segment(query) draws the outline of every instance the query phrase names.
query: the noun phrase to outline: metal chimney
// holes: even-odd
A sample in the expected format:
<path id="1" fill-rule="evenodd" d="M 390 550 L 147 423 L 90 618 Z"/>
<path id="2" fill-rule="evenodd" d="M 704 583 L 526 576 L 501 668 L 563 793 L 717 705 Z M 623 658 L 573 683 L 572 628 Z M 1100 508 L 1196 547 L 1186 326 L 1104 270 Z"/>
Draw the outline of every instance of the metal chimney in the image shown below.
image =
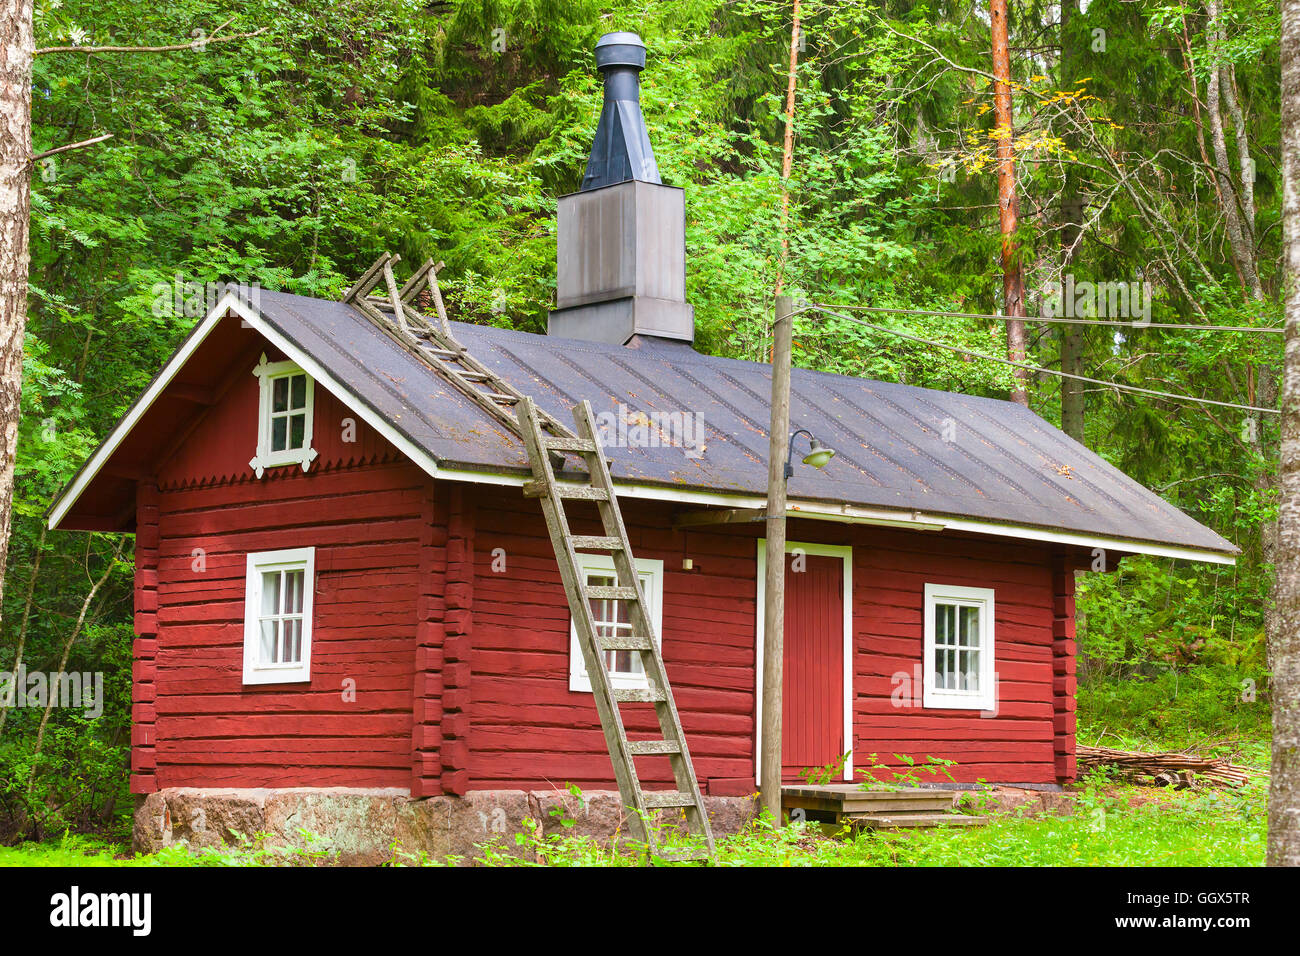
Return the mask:
<path id="1" fill-rule="evenodd" d="M 638 336 L 692 342 L 694 335 L 693 309 L 685 300 L 684 191 L 662 184 L 639 105 L 639 74 L 646 62 L 646 49 L 637 34 L 622 32 L 603 35 L 596 46 L 596 61 L 604 79 L 604 104 L 580 192 L 559 198 L 557 212 L 557 308 L 549 314 L 548 335 L 623 344 Z"/>
<path id="2" fill-rule="evenodd" d="M 619 32 L 602 35 L 595 48 L 596 64 L 603 77 L 604 103 L 581 189 L 586 191 L 631 180 L 661 184 L 655 159 L 639 104 L 639 73 L 646 65 L 646 48 L 636 33 Z"/>

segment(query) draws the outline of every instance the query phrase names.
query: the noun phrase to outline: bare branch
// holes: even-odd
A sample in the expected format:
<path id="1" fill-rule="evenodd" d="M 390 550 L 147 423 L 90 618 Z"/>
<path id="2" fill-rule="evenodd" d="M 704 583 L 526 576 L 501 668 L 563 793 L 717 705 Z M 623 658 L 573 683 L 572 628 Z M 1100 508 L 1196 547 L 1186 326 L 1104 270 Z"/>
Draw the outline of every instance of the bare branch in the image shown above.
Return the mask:
<path id="1" fill-rule="evenodd" d="M 114 134 L 108 133 L 76 143 L 66 145 L 41 152 L 31 157 L 31 162 L 34 163 L 50 156 L 92 145 L 106 140 L 112 138 Z"/>

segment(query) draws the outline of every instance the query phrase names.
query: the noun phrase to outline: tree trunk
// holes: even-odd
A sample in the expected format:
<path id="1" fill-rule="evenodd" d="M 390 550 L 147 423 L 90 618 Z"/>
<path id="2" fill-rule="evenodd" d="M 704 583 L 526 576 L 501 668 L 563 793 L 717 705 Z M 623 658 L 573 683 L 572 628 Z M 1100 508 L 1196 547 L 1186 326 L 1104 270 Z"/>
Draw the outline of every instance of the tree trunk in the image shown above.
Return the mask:
<path id="1" fill-rule="evenodd" d="M 788 225 L 789 213 L 789 197 L 788 180 L 792 172 L 793 149 L 793 133 L 796 98 L 798 57 L 801 27 L 801 0 L 794 0 L 789 54 L 782 163 L 780 236 L 781 248 L 775 292 L 777 296 L 781 295 L 784 287 L 784 277 L 789 251 Z"/>
<path id="2" fill-rule="evenodd" d="M 1277 574 L 1273 599 L 1280 625 L 1269 633 L 1269 663 L 1272 675 L 1273 732 L 1267 863 L 1277 866 L 1300 866 L 1300 0 L 1284 0 L 1282 7 L 1281 56 L 1281 151 L 1283 179 L 1285 354 L 1283 382 Z"/>
<path id="3" fill-rule="evenodd" d="M 2 597 L 11 525 L 17 442 L 19 424 L 29 262 L 28 237 L 30 215 L 31 133 L 31 70 L 34 46 L 32 0 L 10 0 L 0 16 L 0 600 Z"/>
<path id="4" fill-rule="evenodd" d="M 1002 239 L 1001 258 L 1004 280 L 1004 314 L 1012 318 L 1007 324 L 1008 360 L 1024 363 L 1026 355 L 1025 323 L 1016 319 L 1025 317 L 1023 276 L 1014 237 L 1018 222 L 1019 209 L 1015 178 L 1014 133 L 1010 79 L 1010 59 L 1006 0 L 990 0 L 993 70 L 995 78 L 995 118 L 997 134 L 999 222 Z M 1017 386 L 1012 392 L 1011 400 L 1028 406 L 1028 370 L 1014 369 Z"/>
<path id="5" fill-rule="evenodd" d="M 1210 123 L 1211 138 L 1221 197 L 1221 208 L 1224 214 L 1225 229 L 1237 268 L 1249 296 L 1256 301 L 1264 299 L 1256 265 L 1253 246 L 1244 231 L 1237 190 L 1234 186 L 1228 156 L 1222 116 L 1221 99 L 1226 70 L 1219 57 L 1221 33 L 1219 25 L 1220 9 L 1218 0 L 1209 0 L 1207 7 L 1209 15 L 1208 30 L 1212 53 L 1206 91 L 1207 111 Z"/>
<path id="6" fill-rule="evenodd" d="M 1066 164 L 1060 208 L 1061 228 L 1061 282 L 1077 256 L 1077 247 L 1082 230 L 1084 207 L 1079 192 L 1079 178 L 1072 165 Z M 1082 443 L 1084 439 L 1085 406 L 1084 383 L 1077 379 L 1061 378 L 1061 428 L 1067 435 Z M 1069 375 L 1083 375 L 1084 329 L 1078 325 L 1063 325 L 1060 334 L 1061 371 Z M 1074 89 L 1074 57 L 1068 32 L 1074 0 L 1063 0 L 1060 7 L 1061 89 Z M 1067 132 L 1066 141 L 1070 148 L 1077 151 L 1077 137 Z"/>

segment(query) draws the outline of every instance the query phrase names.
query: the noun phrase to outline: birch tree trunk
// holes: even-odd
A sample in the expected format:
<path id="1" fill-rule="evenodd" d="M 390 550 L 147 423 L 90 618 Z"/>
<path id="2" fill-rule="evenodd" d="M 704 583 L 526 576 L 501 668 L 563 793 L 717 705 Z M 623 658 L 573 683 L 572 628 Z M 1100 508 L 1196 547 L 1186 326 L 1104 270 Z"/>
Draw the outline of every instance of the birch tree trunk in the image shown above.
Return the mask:
<path id="1" fill-rule="evenodd" d="M 2 600 L 11 524 L 16 453 L 19 422 L 29 263 L 28 236 L 30 215 L 31 99 L 31 70 L 34 46 L 32 0 L 8 0 L 0 17 L 0 596 Z"/>
<path id="2" fill-rule="evenodd" d="M 1006 316 L 1024 319 L 1025 313 L 1023 275 L 1014 236 L 1018 223 L 1019 208 L 1015 177 L 1014 142 L 1008 25 L 1006 0 L 990 0 L 993 70 L 995 78 L 995 119 L 997 131 L 999 222 L 1002 239 L 1001 257 L 1004 279 L 1004 307 Z M 1007 322 L 1008 357 L 1010 361 L 1024 363 L 1026 355 L 1025 323 L 1014 319 Z M 1016 368 L 1013 372 L 1018 384 L 1011 394 L 1012 401 L 1028 406 L 1028 370 Z"/>
<path id="3" fill-rule="evenodd" d="M 1283 0 L 1281 42 L 1281 153 L 1283 172 L 1285 355 L 1283 379 L 1280 479 L 1280 506 L 1274 602 L 1279 625 L 1269 633 L 1269 661 L 1272 677 L 1273 734 L 1267 863 L 1276 866 L 1300 866 L 1300 0 Z"/>

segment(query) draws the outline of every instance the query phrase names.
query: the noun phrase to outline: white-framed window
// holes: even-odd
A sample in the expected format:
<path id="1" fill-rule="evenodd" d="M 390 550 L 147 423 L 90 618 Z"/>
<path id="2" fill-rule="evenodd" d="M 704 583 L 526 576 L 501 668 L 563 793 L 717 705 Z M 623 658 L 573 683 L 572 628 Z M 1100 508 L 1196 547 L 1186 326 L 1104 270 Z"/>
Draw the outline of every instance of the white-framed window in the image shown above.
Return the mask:
<path id="1" fill-rule="evenodd" d="M 994 590 L 926 583 L 924 593 L 924 678 L 923 703 L 924 707 L 992 710 L 995 706 L 994 634 Z"/>
<path id="2" fill-rule="evenodd" d="M 247 559 L 243 678 L 243 684 L 309 682 L 310 676 L 314 579 L 314 548 L 304 548 L 248 554 Z"/>
<path id="3" fill-rule="evenodd" d="M 663 561 L 654 559 L 636 559 L 635 563 L 657 643 L 661 644 L 662 625 Z M 590 604 L 598 636 L 632 636 L 633 631 L 626 600 L 590 599 Z M 622 688 L 648 688 L 640 651 L 606 651 L 605 655 L 612 686 Z M 617 584 L 617 574 L 612 557 L 604 555 L 579 554 L 581 570 L 589 586 L 612 586 Z M 590 693 L 592 688 L 578 640 L 576 626 L 570 621 L 570 690 Z"/>
<path id="4" fill-rule="evenodd" d="M 259 379 L 258 443 L 256 453 L 249 463 L 259 479 L 267 467 L 298 464 L 306 471 L 318 453 L 311 447 L 312 441 L 314 397 L 314 381 L 305 371 L 291 361 L 269 363 L 264 352 L 252 373 Z"/>

